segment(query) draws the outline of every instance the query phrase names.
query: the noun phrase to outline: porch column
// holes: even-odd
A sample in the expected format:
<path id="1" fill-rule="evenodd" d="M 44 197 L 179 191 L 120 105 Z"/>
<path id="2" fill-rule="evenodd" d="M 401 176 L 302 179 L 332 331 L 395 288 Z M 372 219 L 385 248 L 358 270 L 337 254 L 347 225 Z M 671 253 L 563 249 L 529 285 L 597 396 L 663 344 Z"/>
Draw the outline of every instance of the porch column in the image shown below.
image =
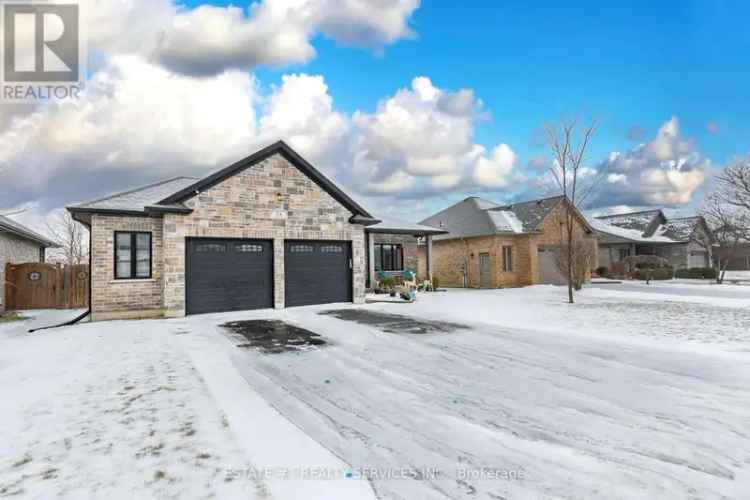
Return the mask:
<path id="1" fill-rule="evenodd" d="M 375 286 L 375 273 L 374 250 L 374 239 L 371 233 L 366 233 L 367 242 L 368 262 L 368 268 L 369 288 L 374 290 Z"/>
<path id="2" fill-rule="evenodd" d="M 431 284 L 433 281 L 433 263 L 432 240 L 432 235 L 426 235 L 426 262 L 427 272 L 428 278 Z"/>

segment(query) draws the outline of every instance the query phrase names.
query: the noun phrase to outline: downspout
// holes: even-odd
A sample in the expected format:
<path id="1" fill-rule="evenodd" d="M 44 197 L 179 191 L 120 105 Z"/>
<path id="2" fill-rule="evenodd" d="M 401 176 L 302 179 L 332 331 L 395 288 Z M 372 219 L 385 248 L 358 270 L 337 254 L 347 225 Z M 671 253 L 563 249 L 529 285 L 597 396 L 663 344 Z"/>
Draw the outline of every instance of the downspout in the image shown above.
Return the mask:
<path id="1" fill-rule="evenodd" d="M 92 300 L 92 287 L 93 283 L 92 278 L 92 233 L 92 225 L 88 224 L 76 219 L 80 223 L 84 224 L 88 228 L 89 232 L 89 286 L 88 309 L 80 315 L 71 320 L 57 325 L 48 326 L 29 330 L 28 333 L 33 333 L 38 331 L 73 325 L 79 322 L 87 316 L 91 314 Z"/>

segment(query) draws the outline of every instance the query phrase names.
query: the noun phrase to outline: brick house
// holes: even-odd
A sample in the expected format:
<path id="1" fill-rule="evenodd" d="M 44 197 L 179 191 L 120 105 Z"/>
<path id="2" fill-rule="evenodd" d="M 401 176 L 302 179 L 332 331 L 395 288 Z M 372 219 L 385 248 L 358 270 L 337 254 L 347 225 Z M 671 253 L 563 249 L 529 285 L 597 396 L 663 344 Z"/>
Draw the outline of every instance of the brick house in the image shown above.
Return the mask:
<path id="1" fill-rule="evenodd" d="M 179 177 L 67 208 L 75 219 L 89 227 L 91 240 L 91 314 L 93 320 L 152 317 L 177 317 L 189 314 L 340 302 L 364 302 L 367 274 L 366 228 L 380 222 L 288 146 L 280 141 L 206 178 Z"/>
<path id="2" fill-rule="evenodd" d="M 607 268 L 629 256 L 642 255 L 656 255 L 667 259 L 674 269 L 701 267 L 710 267 L 712 263 L 712 233 L 702 216 L 675 218 L 668 219 L 660 209 L 589 218 L 589 222 L 596 231 L 599 242 L 599 266 Z"/>
<path id="3" fill-rule="evenodd" d="M 5 268 L 8 263 L 14 264 L 44 262 L 46 249 L 58 246 L 54 242 L 11 219 L 0 215 L 0 312 L 4 311 L 5 305 Z"/>
<path id="4" fill-rule="evenodd" d="M 491 288 L 521 286 L 536 284 L 562 284 L 567 282 L 555 262 L 563 239 L 562 225 L 569 210 L 573 210 L 575 223 L 574 237 L 589 243 L 592 256 L 592 267 L 596 262 L 596 240 L 594 232 L 585 219 L 563 196 L 548 198 L 507 205 L 502 205 L 476 197 L 470 197 L 423 220 L 421 224 L 447 230 L 448 234 L 434 236 L 434 271 L 442 286 L 480 288 Z"/>

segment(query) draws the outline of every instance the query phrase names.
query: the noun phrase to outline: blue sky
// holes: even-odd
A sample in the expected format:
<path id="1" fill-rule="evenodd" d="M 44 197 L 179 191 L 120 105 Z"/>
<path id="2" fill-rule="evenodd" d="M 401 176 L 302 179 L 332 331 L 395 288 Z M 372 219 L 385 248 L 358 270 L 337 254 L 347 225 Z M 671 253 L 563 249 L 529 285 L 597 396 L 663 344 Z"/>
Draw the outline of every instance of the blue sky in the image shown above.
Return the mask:
<path id="1" fill-rule="evenodd" d="M 89 41 L 90 67 L 89 93 L 81 102 L 44 108 L 42 118 L 14 109 L 15 129 L 0 115 L 0 142 L 11 148 L 0 159 L 0 170 L 32 166 L 42 173 L 33 184 L 16 179 L 6 199 L 9 207 L 33 203 L 40 214 L 70 203 L 175 175 L 205 175 L 275 139 L 285 139 L 369 207 L 379 211 L 413 210 L 414 217 L 426 215 L 472 193 L 498 200 L 511 200 L 544 194 L 544 169 L 528 162 L 549 161 L 550 153 L 540 139 L 543 124 L 566 117 L 596 118 L 599 126 L 587 156 L 589 166 L 609 175 L 593 205 L 603 210 L 658 206 L 681 212 L 696 211 L 714 173 L 734 158 L 750 154 L 749 35 L 746 27 L 750 6 L 745 2 L 554 2 L 502 1 L 473 2 L 458 9 L 456 2 L 405 0 L 378 1 L 268 0 L 259 3 L 218 1 L 133 0 L 125 12 L 120 1 L 112 0 L 96 3 L 96 30 Z M 80 130 L 88 126 L 96 130 L 96 142 L 81 141 Z M 63 131 L 53 136 L 45 135 L 51 129 Z"/>

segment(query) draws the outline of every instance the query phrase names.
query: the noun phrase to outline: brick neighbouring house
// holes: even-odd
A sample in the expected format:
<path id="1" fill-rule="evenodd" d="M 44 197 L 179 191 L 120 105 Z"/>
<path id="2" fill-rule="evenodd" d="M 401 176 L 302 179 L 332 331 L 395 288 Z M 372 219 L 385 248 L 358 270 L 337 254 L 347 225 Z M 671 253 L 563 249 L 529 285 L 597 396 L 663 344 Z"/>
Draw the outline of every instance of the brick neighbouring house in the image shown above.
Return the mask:
<path id="1" fill-rule="evenodd" d="M 567 209 L 572 207 L 563 196 L 505 205 L 499 204 L 476 197 L 470 197 L 423 220 L 421 224 L 447 230 L 448 234 L 433 237 L 435 273 L 443 286 L 480 288 L 512 287 L 546 283 L 551 284 L 562 284 L 566 282 L 556 264 L 556 256 L 562 240 L 562 226 Z M 589 242 L 593 256 L 591 267 L 597 263 L 595 233 L 577 209 L 573 208 L 576 222 L 575 236 Z"/>
<path id="2" fill-rule="evenodd" d="M 599 244 L 599 266 L 607 268 L 629 256 L 642 255 L 656 255 L 667 259 L 675 270 L 696 267 L 710 267 L 712 263 L 712 233 L 702 216 L 685 217 L 668 219 L 660 209 L 650 210 L 590 218 L 589 222 L 598 234 Z"/>
<path id="3" fill-rule="evenodd" d="M 15 264 L 41 262 L 45 262 L 45 252 L 47 248 L 56 248 L 57 244 L 17 222 L 5 216 L 0 216 L 0 313 L 5 310 L 5 276 L 6 264 Z"/>
<path id="4" fill-rule="evenodd" d="M 178 317 L 187 314 L 338 302 L 364 302 L 366 281 L 366 227 L 380 222 L 284 143 L 280 141 L 204 179 L 180 177 L 67 208 L 75 219 L 89 227 L 91 240 L 91 315 L 93 320 L 153 317 Z M 400 235 L 399 227 L 390 227 Z"/>

